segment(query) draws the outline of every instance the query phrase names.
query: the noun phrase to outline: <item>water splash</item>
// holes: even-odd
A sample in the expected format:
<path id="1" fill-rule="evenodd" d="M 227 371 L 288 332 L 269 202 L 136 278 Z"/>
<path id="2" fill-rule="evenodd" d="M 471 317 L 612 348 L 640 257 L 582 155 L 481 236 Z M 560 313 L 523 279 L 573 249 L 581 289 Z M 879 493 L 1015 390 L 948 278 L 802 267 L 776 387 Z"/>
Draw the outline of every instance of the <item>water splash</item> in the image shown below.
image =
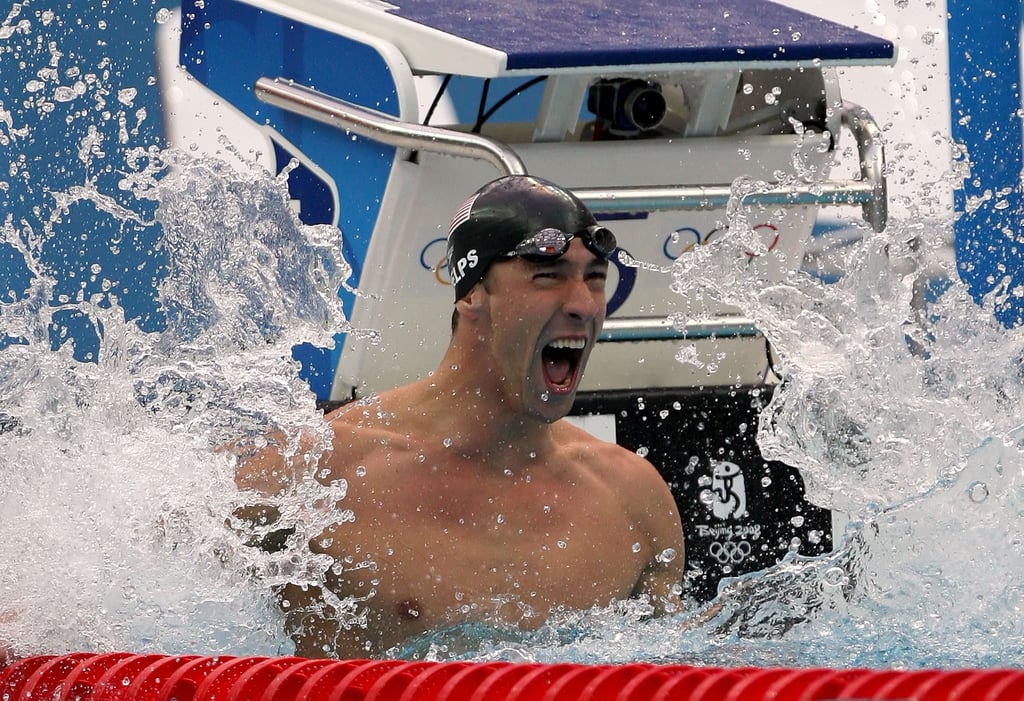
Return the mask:
<path id="1" fill-rule="evenodd" d="M 1013 527 L 1024 507 L 1024 434 L 1018 409 L 1024 390 L 1024 332 L 1002 327 L 994 318 L 999 292 L 978 307 L 943 256 L 940 243 L 917 238 L 918 227 L 894 222 L 887 231 L 840 250 L 843 278 L 833 285 L 800 271 L 765 287 L 747 284 L 751 267 L 746 253 L 757 240 L 737 202 L 746 191 L 771 187 L 763 183 L 739 183 L 730 213 L 731 234 L 677 261 L 674 288 L 697 301 L 691 319 L 701 319 L 701 298 L 733 304 L 754 320 L 771 344 L 781 382 L 759 423 L 758 440 L 765 457 L 800 467 L 810 501 L 850 516 L 845 535 L 834 553 L 816 558 L 793 556 L 766 571 L 726 582 L 713 604 L 673 620 L 644 623 L 641 638 L 670 660 L 754 664 L 935 667 L 1018 665 L 1024 660 L 1024 621 L 1021 616 L 1021 536 Z M 599 648 L 636 652 L 628 619 L 618 619 L 608 630 L 564 644 L 563 650 Z"/>
<path id="2" fill-rule="evenodd" d="M 347 326 L 335 291 L 349 277 L 336 229 L 302 226 L 290 210 L 285 182 L 255 170 L 243 174 L 220 163 L 191 160 L 171 151 L 132 154 L 138 168 L 122 185 L 138 198 L 157 202 L 155 221 L 163 235 L 154 245 L 165 252 L 168 274 L 159 287 L 166 323 L 161 331 L 142 332 L 111 299 L 83 299 L 52 305 L 53 273 L 35 254 L 47 241 L 5 226 L 5 239 L 22 254 L 33 279 L 23 295 L 0 306 L 0 335 L 12 341 L 0 354 L 0 508 L 8 536 L 0 547 L 0 557 L 12 565 L 0 573 L 4 625 L 0 643 L 24 652 L 119 648 L 174 652 L 194 649 L 277 653 L 289 649 L 272 595 L 274 578 L 306 570 L 321 574 L 328 565 L 312 557 L 290 562 L 247 546 L 226 520 L 243 499 L 233 484 L 234 457 L 224 449 L 231 440 L 279 432 L 286 444 L 299 450 L 299 428 L 323 438 L 323 420 L 290 352 L 298 340 L 326 340 Z M 73 342 L 52 351 L 49 332 L 56 312 L 71 308 L 89 320 L 101 340 L 92 363 L 75 360 Z M 313 462 L 323 443 L 302 441 Z M 303 523 L 315 529 L 318 521 L 303 513 Z M 308 507 L 317 504 L 307 491 L 301 493 Z"/>

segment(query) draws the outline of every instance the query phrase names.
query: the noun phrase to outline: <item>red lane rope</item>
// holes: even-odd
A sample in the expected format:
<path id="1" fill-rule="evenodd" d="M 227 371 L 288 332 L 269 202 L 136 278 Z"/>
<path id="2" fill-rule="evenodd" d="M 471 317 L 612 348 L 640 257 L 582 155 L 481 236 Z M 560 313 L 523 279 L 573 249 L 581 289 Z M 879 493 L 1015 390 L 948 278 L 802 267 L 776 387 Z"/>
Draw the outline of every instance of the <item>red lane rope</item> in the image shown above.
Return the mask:
<path id="1" fill-rule="evenodd" d="M 788 668 L 712 667 L 642 663 L 616 665 L 552 664 L 497 662 L 413 662 L 394 660 L 313 660 L 295 657 L 178 656 L 123 653 L 74 653 L 31 657 L 15 661 L 0 670 L 0 698 L 4 701 L 73 701 L 453 701 L 553 701 L 560 698 L 581 701 L 823 701 L 838 699 L 941 701 L 1020 701 L 1024 696 L 1024 669 L 897 670 Z"/>

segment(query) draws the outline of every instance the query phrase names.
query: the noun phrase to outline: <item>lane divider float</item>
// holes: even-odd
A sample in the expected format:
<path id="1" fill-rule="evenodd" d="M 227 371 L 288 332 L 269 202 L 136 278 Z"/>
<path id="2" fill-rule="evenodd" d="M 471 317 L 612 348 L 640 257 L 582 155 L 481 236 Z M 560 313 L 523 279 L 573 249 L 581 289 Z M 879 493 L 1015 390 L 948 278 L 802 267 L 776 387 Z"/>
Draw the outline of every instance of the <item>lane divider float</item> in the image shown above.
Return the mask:
<path id="1" fill-rule="evenodd" d="M 830 701 L 852 699 L 935 701 L 1019 701 L 1024 698 L 1024 669 L 909 670 L 727 667 L 712 667 L 646 663 L 585 665 L 499 662 L 422 662 L 391 660 L 334 660 L 293 657 L 178 656 L 116 652 L 34 656 L 14 661 L 0 671 L 0 701 L 368 701 L 599 701 Z"/>

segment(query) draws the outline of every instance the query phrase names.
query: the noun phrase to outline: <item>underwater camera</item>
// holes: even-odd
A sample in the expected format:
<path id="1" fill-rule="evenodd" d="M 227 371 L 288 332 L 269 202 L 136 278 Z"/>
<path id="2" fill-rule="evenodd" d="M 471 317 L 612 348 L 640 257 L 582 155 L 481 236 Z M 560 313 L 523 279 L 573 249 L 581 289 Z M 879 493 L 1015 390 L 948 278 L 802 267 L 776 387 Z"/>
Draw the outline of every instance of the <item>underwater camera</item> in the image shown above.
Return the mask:
<path id="1" fill-rule="evenodd" d="M 630 136 L 657 128 L 665 118 L 667 106 L 659 84 L 639 79 L 618 78 L 602 80 L 591 86 L 588 93 L 587 108 L 603 122 L 609 133 L 618 136 Z"/>

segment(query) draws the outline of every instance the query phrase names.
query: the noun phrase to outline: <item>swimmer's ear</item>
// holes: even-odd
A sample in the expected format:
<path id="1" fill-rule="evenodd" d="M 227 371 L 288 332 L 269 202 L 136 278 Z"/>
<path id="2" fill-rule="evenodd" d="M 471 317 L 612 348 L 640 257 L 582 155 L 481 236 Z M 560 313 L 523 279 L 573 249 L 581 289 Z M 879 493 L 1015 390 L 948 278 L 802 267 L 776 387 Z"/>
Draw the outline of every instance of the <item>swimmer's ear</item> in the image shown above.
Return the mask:
<path id="1" fill-rule="evenodd" d="M 485 286 L 482 282 L 478 282 L 470 290 L 467 294 L 455 302 L 456 310 L 460 317 L 478 317 L 488 308 L 489 296 Z"/>

